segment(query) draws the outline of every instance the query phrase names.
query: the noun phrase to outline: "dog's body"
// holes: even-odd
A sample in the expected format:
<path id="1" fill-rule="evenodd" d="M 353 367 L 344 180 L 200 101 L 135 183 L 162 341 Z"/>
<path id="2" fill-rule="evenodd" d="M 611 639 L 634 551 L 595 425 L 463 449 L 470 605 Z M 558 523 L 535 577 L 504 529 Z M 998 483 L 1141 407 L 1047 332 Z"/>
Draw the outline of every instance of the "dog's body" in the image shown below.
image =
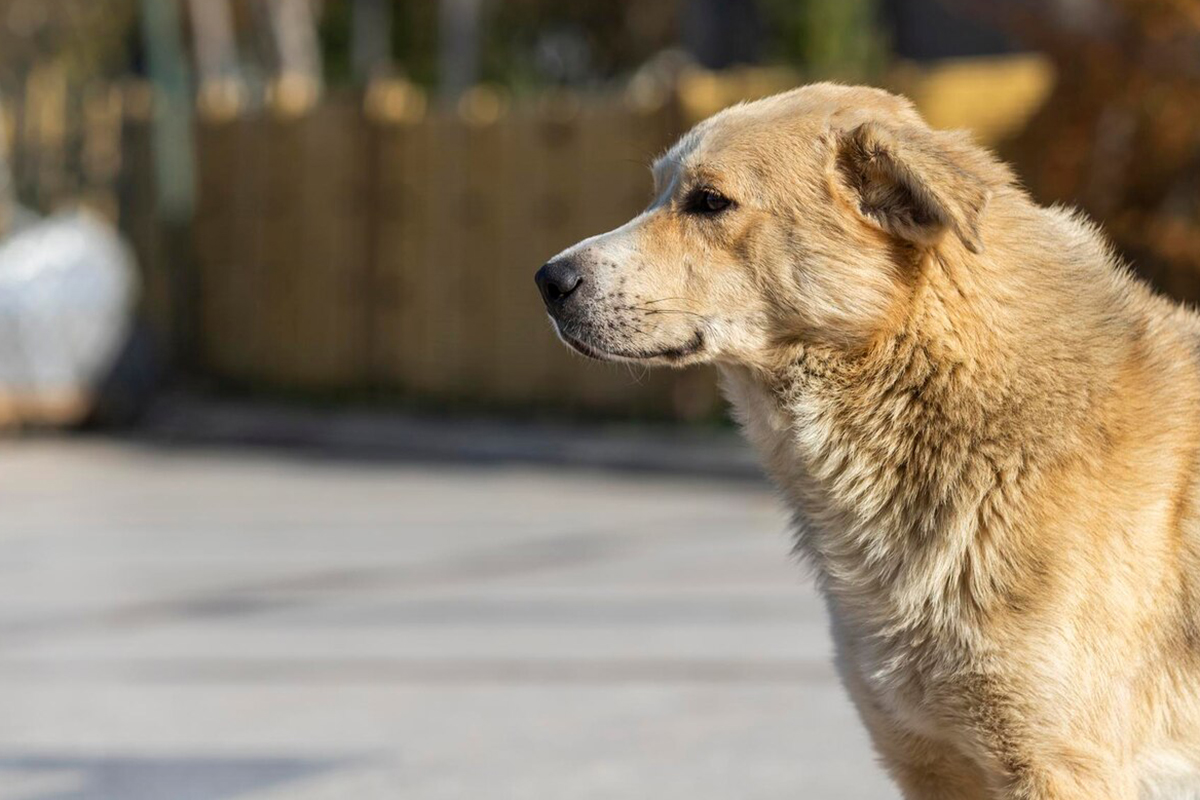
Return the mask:
<path id="1" fill-rule="evenodd" d="M 717 362 L 736 414 L 796 515 L 799 549 L 815 567 L 830 609 L 840 671 L 886 765 L 908 798 L 1198 798 L 1200 789 L 1200 318 L 1153 294 L 1122 268 L 1094 228 L 1067 211 L 1037 207 L 993 158 L 958 136 L 928 129 L 905 100 L 878 91 L 821 84 L 723 112 L 690 132 L 655 167 L 657 199 L 645 213 L 616 231 L 582 242 L 544 267 L 538 279 L 557 328 L 567 343 L 592 356 L 656 363 Z"/>

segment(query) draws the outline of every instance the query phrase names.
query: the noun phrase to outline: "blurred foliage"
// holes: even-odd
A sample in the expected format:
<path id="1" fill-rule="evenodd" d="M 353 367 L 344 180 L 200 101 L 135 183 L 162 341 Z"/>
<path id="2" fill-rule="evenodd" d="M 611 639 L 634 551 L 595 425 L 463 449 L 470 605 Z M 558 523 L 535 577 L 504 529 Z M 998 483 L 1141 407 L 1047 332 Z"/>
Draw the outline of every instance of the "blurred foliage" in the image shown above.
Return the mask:
<path id="1" fill-rule="evenodd" d="M 659 51 L 674 44 L 677 36 L 677 1 L 646 2 L 642 0 L 577 0 L 568 4 L 557 0 L 507 0 L 488 4 L 485 8 L 482 77 L 486 80 L 505 83 L 516 88 L 532 87 L 540 83 L 584 83 L 613 78 L 632 71 Z"/>
<path id="2" fill-rule="evenodd" d="M 1032 191 L 1042 200 L 1078 204 L 1104 223 L 1118 246 L 1133 260 L 1134 267 L 1174 295 L 1192 301 L 1200 300 L 1200 113 L 1200 4 L 1194 0 L 1016 0 L 1002 6 L 958 0 L 961 4 L 1001 24 L 1054 60 L 1059 78 L 1051 97 L 1007 149 Z"/>
<path id="3" fill-rule="evenodd" d="M 878 27 L 879 13 L 877 0 L 761 0 L 768 29 L 771 33 L 766 43 L 767 57 L 772 60 L 802 68 L 810 75 L 853 81 L 868 80 L 882 70 L 886 54 L 885 39 Z"/>
<path id="4" fill-rule="evenodd" d="M 671 0 L 480 0 L 480 79 L 518 89 L 557 84 L 587 84 L 627 77 L 662 50 L 679 46 L 682 15 L 703 13 L 702 4 Z M 135 54 L 137 0 L 0 0 L 0 75 L 23 76 L 35 65 L 58 62 L 74 77 L 115 74 L 128 69 Z M 760 22 L 757 50 L 763 62 L 794 66 L 814 75 L 861 79 L 875 75 L 886 51 L 877 24 L 878 0 L 756 0 L 751 4 Z M 418 83 L 431 87 L 438 80 L 438 0 L 392 0 L 394 24 L 391 37 L 397 71 Z M 320 34 L 328 77 L 333 84 L 351 80 L 352 0 L 321 0 Z M 266 61 L 262 15 L 252 0 L 232 0 L 243 57 L 252 69 Z"/>
<path id="5" fill-rule="evenodd" d="M 392 53 L 400 72 L 409 79 L 430 87 L 436 80 L 438 52 L 438 3 L 434 0 L 393 0 L 392 4 L 394 24 L 391 33 Z M 352 0 L 325 0 L 322 5 L 320 36 L 324 53 L 326 76 L 331 83 L 347 82 L 352 79 Z"/>
<path id="6" fill-rule="evenodd" d="M 551 0 L 482 0 L 480 12 L 480 80 L 520 89 L 561 82 L 582 83 L 612 77 L 632 70 L 659 49 L 671 44 L 674 36 L 674 0 L 648 3 L 637 0 L 577 0 L 568 4 Z M 393 0 L 392 52 L 399 72 L 415 82 L 432 88 L 438 79 L 438 4 L 432 0 Z M 327 77 L 332 83 L 351 81 L 352 0 L 326 0 L 323 5 L 320 34 L 325 56 Z"/>
<path id="7" fill-rule="evenodd" d="M 319 25 L 319 32 L 324 58 L 324 66 L 327 79 L 334 83 L 349 81 L 352 76 L 352 17 L 351 4 L 346 2 L 326 4 Z"/>
<path id="8" fill-rule="evenodd" d="M 682 14 L 698 13 L 683 0 L 481 0 L 480 79 L 519 90 L 557 84 L 586 84 L 617 79 L 632 73 L 662 50 L 678 46 Z M 855 80 L 877 75 L 886 55 L 885 41 L 877 25 L 878 0 L 757 0 L 762 40 L 759 48 L 763 61 L 800 67 L 810 74 Z M 401 72 L 418 83 L 432 87 L 437 81 L 438 41 L 438 8 L 432 0 L 394 0 L 393 52 Z M 332 82 L 350 79 L 351 0 L 325 0 L 321 28 L 328 74 Z"/>
<path id="9" fill-rule="evenodd" d="M 678 46 L 682 15 L 700 11 L 683 0 L 575 0 L 567 4 L 558 0 L 505 0 L 485 4 L 482 78 L 516 87 L 527 87 L 549 82 L 574 83 L 614 79 L 633 72 L 660 51 Z M 861 79 L 874 74 L 882 64 L 885 52 L 877 23 L 877 0 L 756 0 L 757 14 L 760 18 L 759 61 L 799 67 L 814 75 Z"/>

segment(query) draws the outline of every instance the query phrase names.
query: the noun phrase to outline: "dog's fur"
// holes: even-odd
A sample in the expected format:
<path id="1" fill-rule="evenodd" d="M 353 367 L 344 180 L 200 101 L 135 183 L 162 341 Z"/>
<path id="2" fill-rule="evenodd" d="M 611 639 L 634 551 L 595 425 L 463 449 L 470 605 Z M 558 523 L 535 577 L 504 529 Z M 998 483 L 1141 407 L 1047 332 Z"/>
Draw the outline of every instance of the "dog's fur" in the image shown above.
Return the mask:
<path id="1" fill-rule="evenodd" d="M 559 335 L 589 356 L 651 364 L 717 363 L 737 416 L 796 515 L 798 548 L 813 564 L 830 609 L 840 671 L 886 767 L 909 798 L 1200 798 L 1200 425 L 1200 317 L 1155 295 L 1120 264 L 1096 228 L 1073 212 L 1035 206 L 1007 168 L 962 135 L 929 129 L 907 101 L 879 90 L 819 84 L 723 111 L 690 131 L 654 165 L 655 199 L 644 213 L 617 230 L 582 242 L 555 258 L 576 268 L 583 281 L 568 298 L 548 304 Z M 697 211 L 698 186 L 732 200 L 723 211 Z"/>

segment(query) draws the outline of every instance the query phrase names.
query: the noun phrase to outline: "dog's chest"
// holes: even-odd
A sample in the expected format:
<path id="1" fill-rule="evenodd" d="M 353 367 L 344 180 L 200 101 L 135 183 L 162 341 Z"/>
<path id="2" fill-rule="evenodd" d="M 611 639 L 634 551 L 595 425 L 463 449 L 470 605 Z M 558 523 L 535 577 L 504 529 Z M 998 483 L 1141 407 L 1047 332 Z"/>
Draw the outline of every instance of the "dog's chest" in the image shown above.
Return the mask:
<path id="1" fill-rule="evenodd" d="M 1200 795 L 1200 754 L 1183 746 L 1162 748 L 1143 754 L 1138 763 L 1140 790 L 1139 797 L 1143 800 L 1196 800 Z"/>
<path id="2" fill-rule="evenodd" d="M 744 433 L 759 453 L 770 476 L 784 492 L 794 514 L 801 549 L 811 557 L 827 597 L 840 668 L 859 701 L 868 703 L 893 725 L 933 738 L 945 730 L 946 702 L 954 696 L 953 677 L 970 658 L 960 644 L 969 637 L 953 635 L 954 620 L 922 620 L 929 607 L 923 601 L 943 579 L 939 569 L 911 569 L 894 572 L 880 567 L 905 561 L 905 554 L 888 550 L 898 538 L 872 524 L 885 516 L 869 512 L 887 505 L 887 496 L 859 495 L 860 504 L 844 502 L 823 489 L 818 474 L 824 453 L 833 450 L 828 441 L 837 438 L 821 398 L 794 393 L 784 409 L 777 397 L 742 370 L 723 370 L 723 387 L 735 409 Z M 846 478 L 856 467 L 847 460 L 837 474 Z"/>
<path id="3" fill-rule="evenodd" d="M 767 474 L 785 495 L 793 510 L 803 514 L 804 498 L 803 488 L 808 484 L 808 470 L 799 439 L 804 433 L 794 416 L 794 410 L 782 408 L 778 399 L 772 392 L 756 380 L 744 368 L 721 367 L 722 388 L 732 407 L 743 434 L 754 447 Z"/>
<path id="4" fill-rule="evenodd" d="M 837 610 L 837 601 L 831 598 L 830 609 L 838 667 L 848 688 L 860 708 L 881 719 L 890 729 L 899 729 L 934 740 L 942 739 L 964 696 L 959 678 L 969 657 L 952 643 L 916 635 L 885 635 L 847 620 L 848 615 Z"/>
<path id="5" fill-rule="evenodd" d="M 785 488 L 787 476 L 796 469 L 792 421 L 780 407 L 775 397 L 743 368 L 723 367 L 722 372 L 722 387 L 732 406 L 743 433 L 759 454 L 767 471 L 775 481 Z"/>

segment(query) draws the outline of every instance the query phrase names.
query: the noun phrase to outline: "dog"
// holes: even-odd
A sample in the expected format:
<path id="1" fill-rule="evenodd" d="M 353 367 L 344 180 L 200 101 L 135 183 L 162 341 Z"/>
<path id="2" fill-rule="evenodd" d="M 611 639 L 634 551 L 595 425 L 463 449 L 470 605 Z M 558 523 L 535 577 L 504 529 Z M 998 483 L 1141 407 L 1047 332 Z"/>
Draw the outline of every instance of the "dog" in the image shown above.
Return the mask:
<path id="1" fill-rule="evenodd" d="M 811 564 L 828 605 L 839 672 L 884 765 L 908 799 L 1104 800 L 1200 796 L 1200 316 L 1159 296 L 1129 273 L 1094 224 L 1070 209 L 1038 207 L 1002 163 L 963 134 L 931 129 L 905 98 L 872 88 L 816 84 L 724 110 L 694 127 L 653 165 L 654 193 L 650 206 L 627 224 L 569 247 L 542 267 L 535 279 L 555 329 L 567 346 L 592 358 L 674 367 L 713 362 L 738 421 L 794 515 L 797 549 Z"/>

